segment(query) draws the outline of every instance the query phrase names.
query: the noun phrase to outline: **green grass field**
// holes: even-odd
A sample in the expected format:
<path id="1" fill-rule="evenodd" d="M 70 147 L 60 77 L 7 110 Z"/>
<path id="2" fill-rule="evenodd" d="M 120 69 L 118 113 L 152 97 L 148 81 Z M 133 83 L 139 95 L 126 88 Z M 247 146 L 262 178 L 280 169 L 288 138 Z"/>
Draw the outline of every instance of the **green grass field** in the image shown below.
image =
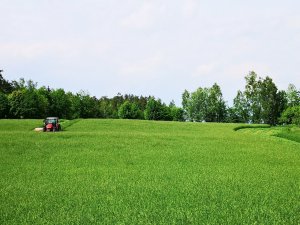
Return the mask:
<path id="1" fill-rule="evenodd" d="M 41 124 L 42 120 L 0 120 L 0 224 L 149 224 L 300 224 L 300 143 L 283 136 L 299 138 L 299 129 L 287 131 L 279 128 L 243 129 L 234 132 L 235 124 L 220 124 L 111 120 L 81 120 L 69 123 L 62 133 L 37 133 L 31 130 Z"/>

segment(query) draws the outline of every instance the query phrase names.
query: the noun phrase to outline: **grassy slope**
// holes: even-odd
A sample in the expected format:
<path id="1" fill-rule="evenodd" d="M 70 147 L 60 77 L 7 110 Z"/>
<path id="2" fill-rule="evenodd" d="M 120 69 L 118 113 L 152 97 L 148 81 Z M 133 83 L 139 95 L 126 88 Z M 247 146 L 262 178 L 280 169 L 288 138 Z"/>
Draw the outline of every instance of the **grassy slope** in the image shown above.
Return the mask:
<path id="1" fill-rule="evenodd" d="M 300 143 L 300 128 L 298 127 L 287 127 L 282 130 L 282 131 L 275 135 L 278 137 L 284 138 L 290 140 Z"/>
<path id="2" fill-rule="evenodd" d="M 241 131 L 244 133 L 255 133 L 261 135 L 266 135 L 278 137 L 293 141 L 300 143 L 300 127 L 295 126 L 293 125 L 283 126 L 273 127 L 266 125 L 247 125 L 245 126 L 241 125 L 243 126 L 238 126 L 233 129 L 237 131 Z"/>
<path id="3" fill-rule="evenodd" d="M 36 133 L 30 130 L 41 123 L 38 121 L 16 121 L 0 120 L 0 213 L 0 224 L 89 224 L 93 222 L 112 224 L 118 223 L 135 224 L 155 223 L 160 224 L 216 223 L 223 224 L 259 223 L 266 224 L 300 224 L 300 195 L 299 191 L 300 179 L 300 144 L 276 137 L 248 132 L 233 132 L 234 125 L 226 124 L 207 124 L 114 120 L 81 120 L 60 133 Z"/>

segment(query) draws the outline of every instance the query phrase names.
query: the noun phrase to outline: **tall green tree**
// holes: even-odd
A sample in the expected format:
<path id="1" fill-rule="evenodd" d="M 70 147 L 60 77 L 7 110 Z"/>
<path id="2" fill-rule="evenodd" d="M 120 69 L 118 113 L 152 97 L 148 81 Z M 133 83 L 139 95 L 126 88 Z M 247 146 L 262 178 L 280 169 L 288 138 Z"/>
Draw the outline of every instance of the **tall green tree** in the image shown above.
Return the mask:
<path id="1" fill-rule="evenodd" d="M 144 112 L 144 116 L 146 120 L 172 120 L 172 119 L 169 107 L 162 103 L 160 99 L 157 100 L 153 97 L 151 97 L 148 101 Z"/>
<path id="2" fill-rule="evenodd" d="M 289 84 L 286 94 L 287 102 L 287 106 L 290 107 L 299 106 L 300 104 L 300 91 L 298 91 L 295 85 L 291 84 Z"/>
<path id="3" fill-rule="evenodd" d="M 278 109 L 277 99 L 278 101 L 277 92 L 278 90 L 275 84 L 270 77 L 267 76 L 266 78 L 262 80 L 259 84 L 259 93 L 261 109 L 261 119 L 264 123 L 274 125 L 276 125 L 278 121 L 279 107 Z"/>
<path id="4" fill-rule="evenodd" d="M 92 97 L 87 93 L 83 91 L 82 91 L 77 94 L 80 100 L 80 117 L 83 118 L 97 118 L 98 116 L 99 109 L 98 104 L 98 100 L 96 97 Z"/>
<path id="5" fill-rule="evenodd" d="M 119 118 L 124 119 L 140 119 L 141 111 L 138 106 L 135 102 L 132 103 L 127 100 L 119 107 L 118 113 L 119 117 Z"/>
<path id="6" fill-rule="evenodd" d="M 0 93 L 0 118 L 8 118 L 9 116 L 9 103 L 7 95 L 1 92 Z"/>
<path id="7" fill-rule="evenodd" d="M 190 117 L 192 121 L 197 121 L 197 122 L 201 121 L 205 121 L 207 119 L 208 111 L 208 103 L 209 89 L 207 88 L 201 88 L 201 87 L 196 90 L 196 91 L 191 93 L 190 102 L 190 113 L 191 113 Z"/>
<path id="8" fill-rule="evenodd" d="M 49 112 L 49 116 L 56 116 L 62 118 L 70 118 L 69 113 L 71 110 L 71 102 L 69 98 L 63 89 L 59 88 L 61 89 L 51 90 L 50 92 Z"/>
<path id="9" fill-rule="evenodd" d="M 111 102 L 111 107 L 112 111 L 113 115 L 112 113 L 112 118 L 118 118 L 118 111 L 119 107 L 123 104 L 124 100 L 124 98 L 119 92 L 117 95 L 112 98 L 110 102 Z"/>
<path id="10" fill-rule="evenodd" d="M 68 114 L 67 119 L 73 119 L 80 118 L 80 105 L 81 103 L 80 96 L 79 96 L 76 94 L 70 93 L 72 92 L 67 92 L 66 94 L 69 100 L 70 104 L 71 104 L 69 113 Z"/>
<path id="11" fill-rule="evenodd" d="M 278 119 L 283 111 L 286 107 L 286 95 L 284 91 L 279 91 L 277 87 L 271 78 L 267 76 L 266 78 L 257 77 L 257 74 L 254 72 L 250 72 L 245 78 L 246 84 L 244 93 L 239 92 L 237 96 L 234 101 L 234 108 L 236 111 L 239 118 L 245 120 L 245 123 L 249 114 L 249 121 L 253 123 L 265 123 L 269 124 L 274 125 L 278 123 Z M 247 111 L 249 113 L 247 116 Z"/>
<path id="12" fill-rule="evenodd" d="M 8 97 L 10 108 L 10 114 L 15 118 L 42 118 L 45 116 L 45 112 L 47 105 L 47 100 L 43 96 L 39 95 L 35 89 L 22 89 L 20 90 L 16 90 L 11 93 Z"/>
<path id="13" fill-rule="evenodd" d="M 144 116 L 146 120 L 160 120 L 162 117 L 162 109 L 161 104 L 160 102 L 155 100 L 154 98 L 150 98 L 147 103 L 144 113 Z"/>
<path id="14" fill-rule="evenodd" d="M 248 123 L 250 119 L 249 106 L 248 104 L 245 96 L 244 93 L 239 90 L 236 97 L 235 97 L 233 101 L 232 116 L 235 119 L 231 120 L 234 122 L 243 123 Z"/>
<path id="15" fill-rule="evenodd" d="M 207 108 L 208 106 L 207 114 L 205 120 L 209 122 L 224 122 L 226 118 L 226 104 L 223 98 L 222 92 L 220 86 L 215 83 L 214 84 L 209 90 Z"/>
<path id="16" fill-rule="evenodd" d="M 12 83 L 7 80 L 4 79 L 2 74 L 3 70 L 0 70 L 0 92 L 7 94 L 11 93 L 13 91 L 13 87 Z"/>
<path id="17" fill-rule="evenodd" d="M 99 99 L 98 107 L 99 115 L 100 118 L 113 118 L 114 113 L 113 110 L 111 102 L 111 99 L 107 98 L 109 97 L 104 96 Z"/>
<path id="18" fill-rule="evenodd" d="M 246 83 L 244 94 L 247 100 L 249 107 L 250 118 L 251 122 L 256 123 L 261 123 L 261 114 L 262 108 L 260 98 L 261 98 L 260 93 L 260 89 L 259 91 L 261 81 L 262 80 L 258 79 L 257 74 L 253 71 L 252 71 L 245 77 Z"/>
<path id="19" fill-rule="evenodd" d="M 170 115 L 173 121 L 184 121 L 184 112 L 182 108 L 174 106 L 169 106 L 170 111 Z"/>
<path id="20" fill-rule="evenodd" d="M 182 95 L 182 105 L 184 113 L 184 120 L 191 120 L 191 113 L 192 115 L 191 111 L 190 98 L 190 93 L 186 90 L 185 89 Z"/>
<path id="21" fill-rule="evenodd" d="M 10 109 L 10 115 L 14 118 L 41 118 L 45 116 L 46 112 L 47 104 L 48 104 L 47 100 L 44 96 L 40 94 L 36 88 L 38 84 L 30 80 L 26 81 L 21 78 L 19 82 L 15 81 L 15 87 L 17 87 L 8 97 Z"/>
<path id="22" fill-rule="evenodd" d="M 280 118 L 280 122 L 286 124 L 293 124 L 300 125 L 300 106 L 294 106 L 292 107 L 288 107 L 282 114 Z"/>
<path id="23" fill-rule="evenodd" d="M 194 121 L 220 122 L 225 121 L 226 117 L 226 104 L 224 100 L 222 94 L 221 89 L 216 83 L 210 88 L 203 88 L 199 87 L 196 91 L 189 93 L 186 89 L 182 95 L 182 103 L 185 117 L 187 120 Z"/>
<path id="24" fill-rule="evenodd" d="M 280 118 L 281 114 L 286 110 L 287 106 L 287 101 L 286 92 L 282 90 L 281 90 L 277 92 L 276 101 L 277 117 L 278 118 Z"/>

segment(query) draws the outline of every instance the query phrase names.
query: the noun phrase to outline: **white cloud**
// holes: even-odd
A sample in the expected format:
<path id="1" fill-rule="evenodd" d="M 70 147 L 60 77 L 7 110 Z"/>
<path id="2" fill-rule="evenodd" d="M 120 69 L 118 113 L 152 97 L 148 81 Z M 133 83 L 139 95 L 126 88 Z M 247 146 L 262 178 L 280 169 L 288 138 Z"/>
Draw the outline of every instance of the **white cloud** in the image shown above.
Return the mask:
<path id="1" fill-rule="evenodd" d="M 108 43 L 94 42 L 90 42 L 70 40 L 61 40 L 59 41 L 51 41 L 28 43 L 14 42 L 10 42 L 0 43 L 1 54 L 0 57 L 10 58 L 15 60 L 19 58 L 30 60 L 45 56 L 55 56 L 56 58 L 73 57 L 71 58 L 82 56 L 82 53 L 89 51 L 94 53 L 95 55 L 99 54 L 103 54 L 106 50 L 110 48 L 110 44 Z"/>
<path id="2" fill-rule="evenodd" d="M 182 12 L 183 10 L 183 15 L 187 17 L 191 17 L 191 16 L 195 15 L 198 7 L 198 2 L 195 0 L 185 0 L 183 3 Z"/>
<path id="3" fill-rule="evenodd" d="M 138 60 L 133 62 L 127 62 L 122 64 L 120 69 L 120 73 L 124 75 L 137 76 L 135 75 L 141 76 L 147 74 L 148 76 L 151 72 L 153 76 L 154 75 L 156 74 L 152 73 L 156 70 L 163 64 L 164 60 L 163 56 L 161 54 L 157 54 L 145 59 Z"/>
<path id="4" fill-rule="evenodd" d="M 251 71 L 255 71 L 258 75 L 259 76 L 263 77 L 268 76 L 271 70 L 270 66 L 262 63 L 256 62 L 242 62 L 244 63 L 235 64 L 226 68 L 225 68 L 224 72 L 228 75 L 226 75 L 229 80 L 233 80 L 240 79 L 244 77 Z"/>
<path id="5" fill-rule="evenodd" d="M 298 29 L 296 30 L 300 31 L 300 16 L 298 15 L 296 16 L 292 16 L 287 20 L 287 24 L 289 28 L 294 29 Z"/>
<path id="6" fill-rule="evenodd" d="M 121 20 L 121 25 L 125 27 L 141 29 L 146 28 L 148 28 L 154 25 L 157 20 L 159 19 L 160 15 L 164 10 L 164 6 L 159 4 L 155 4 L 154 2 L 150 1 L 144 1 L 140 8 L 139 8 L 126 17 Z"/>
<path id="7" fill-rule="evenodd" d="M 212 63 L 206 63 L 208 64 L 203 64 L 197 67 L 194 71 L 192 75 L 195 77 L 211 75 L 212 74 L 215 69 L 216 71 L 216 64 Z"/>
<path id="8" fill-rule="evenodd" d="M 43 44 L 39 43 L 28 44 L 14 43 L 1 43 L 0 45 L 1 53 L 0 57 L 1 56 L 4 58 L 22 58 L 31 59 L 39 56 L 45 51 L 45 47 Z"/>

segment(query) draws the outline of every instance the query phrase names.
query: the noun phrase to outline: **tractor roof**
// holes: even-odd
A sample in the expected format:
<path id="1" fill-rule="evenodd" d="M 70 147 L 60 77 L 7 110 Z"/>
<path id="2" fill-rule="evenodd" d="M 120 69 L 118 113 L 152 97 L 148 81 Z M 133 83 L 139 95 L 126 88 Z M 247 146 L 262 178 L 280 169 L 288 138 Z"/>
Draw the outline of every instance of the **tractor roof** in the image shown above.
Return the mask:
<path id="1" fill-rule="evenodd" d="M 57 117 L 48 117 L 45 119 L 60 119 Z"/>

